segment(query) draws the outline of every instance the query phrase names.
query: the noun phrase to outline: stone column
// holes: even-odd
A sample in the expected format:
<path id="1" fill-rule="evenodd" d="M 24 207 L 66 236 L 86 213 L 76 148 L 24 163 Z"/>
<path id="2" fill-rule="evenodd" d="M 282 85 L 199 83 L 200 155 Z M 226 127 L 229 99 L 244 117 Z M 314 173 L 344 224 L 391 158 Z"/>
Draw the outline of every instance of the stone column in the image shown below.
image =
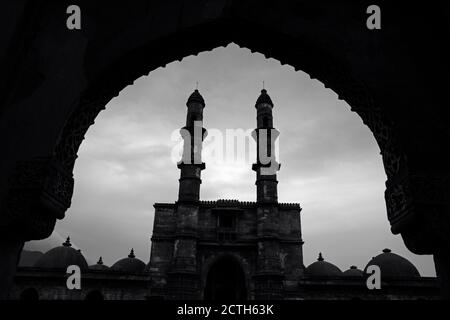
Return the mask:
<path id="1" fill-rule="evenodd" d="M 205 104 L 203 98 L 196 89 L 189 98 L 186 105 L 188 109 L 186 120 L 186 125 L 181 131 L 184 141 L 183 155 L 182 160 L 177 164 L 180 170 L 179 189 L 178 200 L 176 204 L 176 226 L 173 256 L 172 267 L 169 273 L 169 294 L 171 299 L 199 299 L 199 284 L 200 280 L 197 268 L 197 245 L 198 233 L 197 235 L 201 177 L 201 171 L 205 169 L 205 165 L 202 161 L 201 157 L 202 145 L 203 140 L 206 135 L 206 129 L 202 127 L 203 111 Z"/>
<path id="2" fill-rule="evenodd" d="M 278 183 L 276 173 L 280 169 L 280 164 L 276 161 L 275 154 L 275 141 L 279 135 L 279 132 L 273 128 L 273 117 L 272 113 L 273 105 L 272 100 L 264 88 L 255 105 L 257 112 L 257 127 L 253 133 L 253 137 L 256 141 L 257 145 L 257 162 L 251 167 L 256 173 L 257 201 L 257 229 L 258 245 L 256 273 L 254 277 L 255 283 L 255 298 L 258 300 L 265 300 L 282 299 L 283 295 L 283 275 L 281 267 L 281 262 L 279 254 L 279 223 L 277 188 Z"/>

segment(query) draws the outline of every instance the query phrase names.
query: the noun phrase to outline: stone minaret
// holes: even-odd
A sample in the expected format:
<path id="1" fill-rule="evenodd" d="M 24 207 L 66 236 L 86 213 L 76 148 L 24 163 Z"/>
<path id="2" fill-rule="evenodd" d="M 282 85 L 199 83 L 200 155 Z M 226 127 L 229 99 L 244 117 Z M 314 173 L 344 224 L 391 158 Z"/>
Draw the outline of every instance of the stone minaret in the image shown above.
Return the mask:
<path id="1" fill-rule="evenodd" d="M 257 116 L 257 128 L 253 131 L 252 135 L 257 144 L 257 162 L 251 167 L 256 173 L 257 201 L 257 223 L 258 253 L 255 283 L 255 293 L 256 299 L 283 299 L 283 283 L 284 275 L 281 266 L 280 251 L 279 228 L 279 217 L 277 191 L 277 185 L 278 183 L 276 173 L 280 169 L 280 165 L 275 158 L 275 141 L 279 135 L 279 132 L 273 128 L 273 102 L 264 88 L 256 102 Z"/>
<path id="2" fill-rule="evenodd" d="M 179 182 L 179 190 L 178 203 L 197 203 L 199 200 L 200 187 L 201 181 L 201 170 L 205 169 L 205 165 L 201 159 L 202 143 L 203 139 L 206 135 L 206 129 L 202 128 L 203 118 L 203 110 L 205 106 L 205 103 L 203 98 L 196 89 L 190 96 L 186 104 L 188 109 L 187 111 L 186 124 L 180 131 L 181 134 L 184 140 L 184 144 L 182 160 L 177 164 L 181 172 Z"/>
<path id="3" fill-rule="evenodd" d="M 201 158 L 202 143 L 207 131 L 202 127 L 203 111 L 205 104 L 204 99 L 196 89 L 191 95 L 186 103 L 187 107 L 187 112 L 186 125 L 180 131 L 184 140 L 184 144 L 182 160 L 177 164 L 180 170 L 179 191 L 175 214 L 176 220 L 176 230 L 173 257 L 172 269 L 170 273 L 171 294 L 172 298 L 179 299 L 196 299 L 196 288 L 191 287 L 193 283 L 197 283 L 198 274 L 196 257 L 199 203 L 201 179 L 201 171 L 206 167 Z"/>
<path id="4" fill-rule="evenodd" d="M 275 141 L 279 135 L 279 131 L 273 128 L 273 117 L 272 113 L 273 105 L 272 101 L 266 90 L 264 88 L 256 102 L 257 116 L 257 127 L 253 132 L 253 137 L 257 143 L 257 160 L 252 169 L 256 172 L 257 202 L 262 203 L 277 203 L 277 185 L 278 183 L 276 173 L 279 169 L 280 165 L 275 158 Z"/>

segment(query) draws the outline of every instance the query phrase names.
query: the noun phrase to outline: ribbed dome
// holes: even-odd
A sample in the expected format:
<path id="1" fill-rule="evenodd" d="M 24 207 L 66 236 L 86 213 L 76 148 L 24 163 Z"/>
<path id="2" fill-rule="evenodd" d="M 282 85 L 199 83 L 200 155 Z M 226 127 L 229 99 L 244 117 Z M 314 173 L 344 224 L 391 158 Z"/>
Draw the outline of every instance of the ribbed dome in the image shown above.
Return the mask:
<path id="1" fill-rule="evenodd" d="M 205 103 L 203 98 L 197 89 L 190 95 L 190 97 L 188 99 L 187 104 L 192 103 L 190 102 L 194 102 L 201 103 L 204 107 Z"/>
<path id="2" fill-rule="evenodd" d="M 34 267 L 43 268 L 62 269 L 66 270 L 68 266 L 72 265 L 76 265 L 80 267 L 80 269 L 84 270 L 88 269 L 87 263 L 80 251 L 75 249 L 71 247 L 70 238 L 68 237 L 66 241 L 62 244 L 64 245 L 52 249 L 48 251 L 35 262 Z"/>
<path id="3" fill-rule="evenodd" d="M 365 274 L 367 269 L 369 265 L 375 265 L 379 266 L 381 273 L 381 277 L 392 278 L 401 278 L 420 277 L 420 274 L 416 267 L 408 260 L 394 253 L 392 253 L 390 249 L 384 249 L 383 253 L 371 259 L 364 270 Z"/>
<path id="4" fill-rule="evenodd" d="M 271 105 L 273 108 L 273 103 L 270 97 L 267 93 L 267 90 L 263 89 L 262 88 L 261 93 L 256 102 L 255 107 L 256 107 L 260 104 L 265 103 Z"/>
<path id="5" fill-rule="evenodd" d="M 317 261 L 308 266 L 305 270 L 306 275 L 317 277 L 331 277 L 342 276 L 342 272 L 338 267 L 331 263 L 324 261 L 324 258 L 323 258 L 321 253 L 319 253 L 319 257 L 318 257 Z"/>
<path id="6" fill-rule="evenodd" d="M 359 269 L 355 266 L 351 266 L 349 269 L 343 272 L 343 276 L 348 277 L 362 277 L 364 275 L 363 271 Z"/>
<path id="7" fill-rule="evenodd" d="M 146 266 L 144 262 L 139 259 L 135 258 L 134 251 L 132 248 L 131 251 L 127 258 L 124 258 L 118 261 L 111 266 L 111 270 L 126 272 L 137 273 L 144 272 Z"/>
<path id="8" fill-rule="evenodd" d="M 100 257 L 97 263 L 97 264 L 89 266 L 89 269 L 93 270 L 104 271 L 109 270 L 109 267 L 103 264 L 102 257 Z"/>

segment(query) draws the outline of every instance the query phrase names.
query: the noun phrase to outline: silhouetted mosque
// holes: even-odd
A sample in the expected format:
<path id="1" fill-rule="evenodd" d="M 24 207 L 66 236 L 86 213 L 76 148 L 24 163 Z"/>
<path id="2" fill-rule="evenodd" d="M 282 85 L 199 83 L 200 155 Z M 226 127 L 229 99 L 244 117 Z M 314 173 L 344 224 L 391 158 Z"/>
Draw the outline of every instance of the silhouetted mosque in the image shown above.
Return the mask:
<path id="1" fill-rule="evenodd" d="M 343 272 L 320 253 L 317 260 L 305 268 L 302 255 L 301 206 L 295 203 L 279 203 L 277 195 L 277 175 L 280 165 L 275 158 L 274 143 L 279 133 L 273 126 L 273 102 L 264 88 L 255 104 L 257 127 L 252 134 L 257 146 L 257 159 L 252 168 L 256 173 L 256 202 L 244 202 L 233 200 L 200 201 L 201 172 L 206 166 L 201 160 L 202 141 L 206 135 L 206 129 L 202 127 L 204 99 L 196 89 L 187 100 L 186 124 L 181 131 L 184 143 L 182 160 L 177 164 L 180 171 L 178 200 L 174 203 L 156 203 L 150 261 L 146 264 L 135 256 L 133 248 L 128 256 L 116 262 L 109 268 L 104 265 L 101 256 L 97 264 L 89 267 L 80 251 L 71 247 L 70 240 L 44 254 L 24 252 L 11 298 L 36 299 L 199 299 L 211 300 L 298 299 L 437 299 L 439 294 L 436 278 L 421 277 L 417 269 L 411 262 L 387 249 L 370 260 L 362 271 L 353 265 Z M 82 272 L 82 290 L 69 290 L 66 286 L 66 268 L 70 265 L 78 265 Z M 381 289 L 369 290 L 365 282 L 369 274 L 365 272 L 369 265 L 377 265 L 381 271 Z"/>

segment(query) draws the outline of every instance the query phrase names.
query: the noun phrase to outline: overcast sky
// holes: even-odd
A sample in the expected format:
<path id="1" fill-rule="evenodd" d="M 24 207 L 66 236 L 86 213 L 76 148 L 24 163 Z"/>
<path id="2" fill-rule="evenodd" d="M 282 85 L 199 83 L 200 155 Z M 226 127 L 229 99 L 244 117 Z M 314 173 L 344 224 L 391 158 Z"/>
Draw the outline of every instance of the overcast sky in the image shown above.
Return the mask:
<path id="1" fill-rule="evenodd" d="M 192 56 L 153 71 L 126 88 L 100 114 L 88 132 L 80 148 L 74 171 L 75 189 L 71 207 L 64 220 L 58 222 L 54 233 L 50 239 L 26 244 L 26 248 L 45 251 L 61 243 L 68 234 L 74 245 L 82 250 L 89 263 L 95 263 L 100 255 L 108 266 L 126 256 L 133 247 L 138 258 L 148 262 L 150 254 L 150 237 L 152 232 L 155 202 L 173 202 L 177 199 L 179 171 L 172 159 L 173 149 L 180 143 L 173 139 L 174 133 L 185 124 L 187 98 L 199 83 L 198 87 L 205 100 L 204 125 L 209 131 L 232 129 L 253 129 L 256 125 L 256 111 L 254 105 L 262 87 L 262 80 L 274 104 L 274 126 L 280 131 L 279 144 L 279 160 L 282 165 L 278 177 L 278 194 L 280 202 L 297 202 L 303 209 L 301 215 L 304 246 L 304 262 L 306 266 L 315 261 L 320 251 L 324 258 L 344 270 L 353 265 L 363 268 L 371 258 L 387 247 L 413 262 L 423 276 L 435 276 L 432 256 L 416 256 L 406 249 L 400 237 L 390 234 L 383 194 L 386 179 L 378 146 L 371 132 L 345 102 L 338 100 L 337 95 L 320 82 L 277 61 L 232 44 L 226 47 Z M 251 169 L 252 159 L 246 162 L 240 155 L 237 160 L 206 158 L 206 170 L 202 171 L 201 200 L 214 200 L 228 198 L 249 201 L 256 200 L 255 174 Z"/>

